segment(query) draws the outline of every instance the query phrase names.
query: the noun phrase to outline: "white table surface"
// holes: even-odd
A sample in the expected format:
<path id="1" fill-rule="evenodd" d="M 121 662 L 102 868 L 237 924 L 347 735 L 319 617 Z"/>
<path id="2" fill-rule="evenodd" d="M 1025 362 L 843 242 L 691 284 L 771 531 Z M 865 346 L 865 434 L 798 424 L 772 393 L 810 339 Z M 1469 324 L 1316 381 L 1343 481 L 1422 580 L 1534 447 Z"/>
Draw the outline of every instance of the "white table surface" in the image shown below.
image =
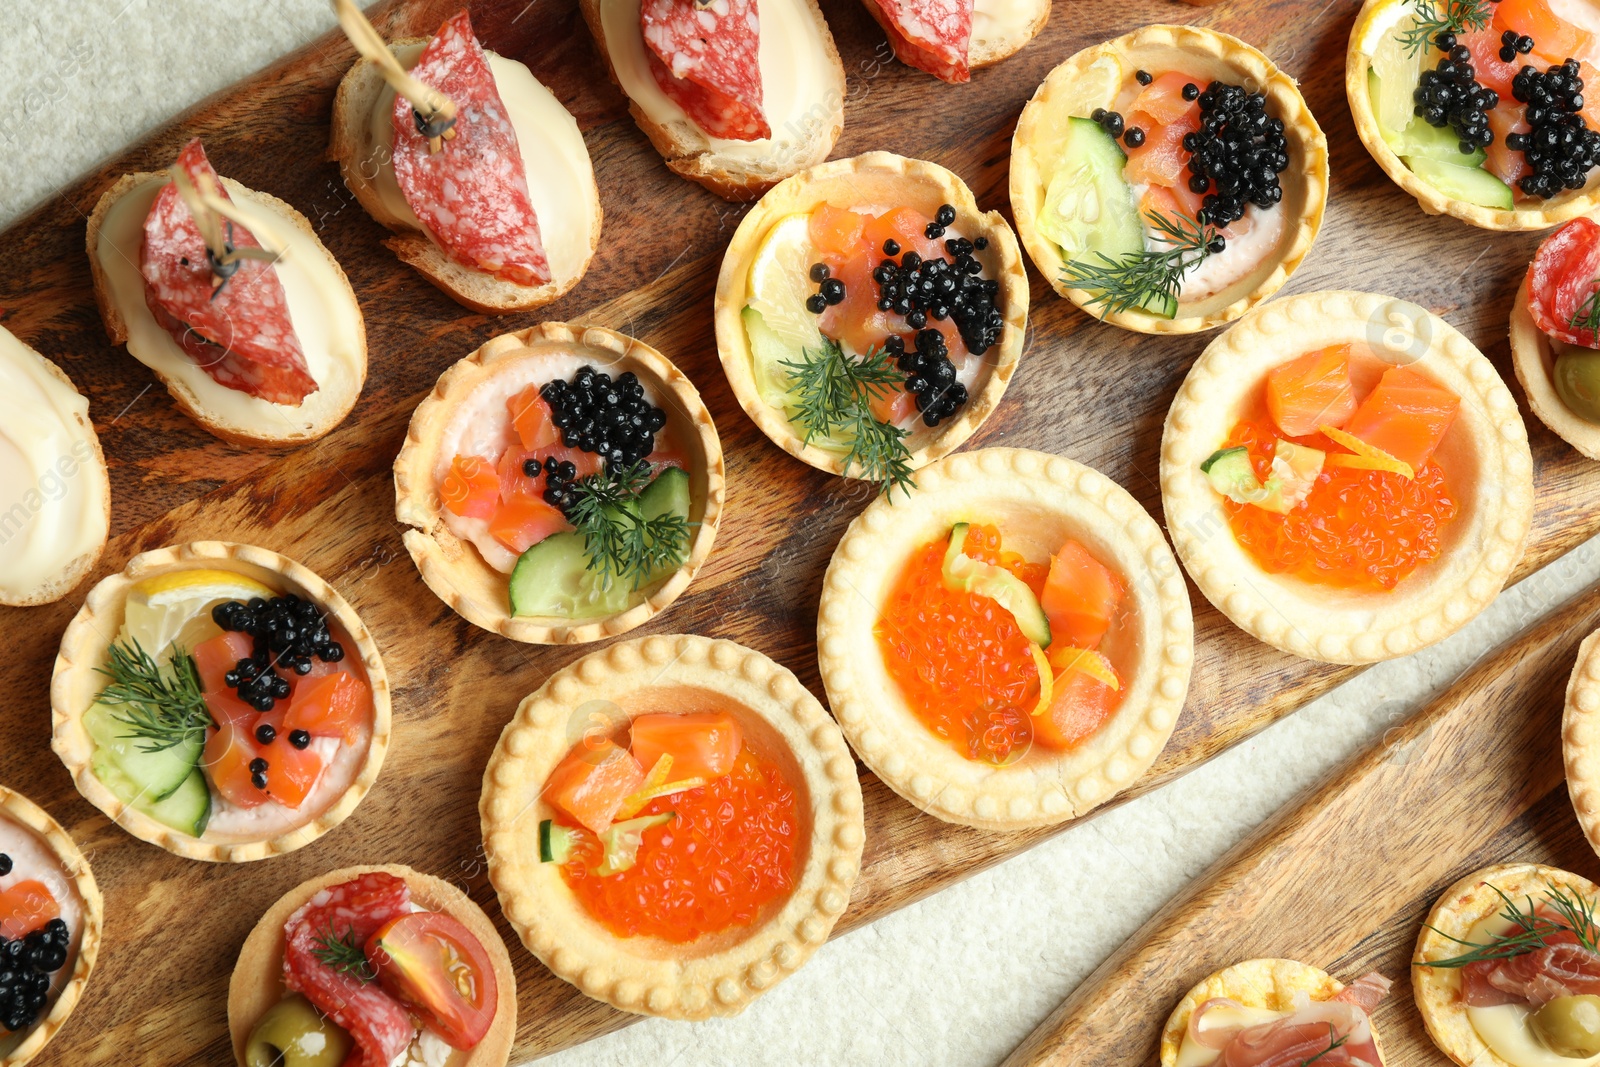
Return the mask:
<path id="1" fill-rule="evenodd" d="M 1032 851 L 825 946 L 805 967 L 736 1018 L 695 1024 L 649 1020 L 543 1061 L 555 1067 L 655 1067 L 856 1064 L 970 1067 L 997 1063 L 1145 919 L 1260 822 L 1395 724 L 1492 648 L 1600 577 L 1600 544 L 1593 540 L 1506 593 L 1464 631 L 1433 649 L 1377 667 L 1170 786 L 1077 826 Z M 0 98 L 8 101 L 8 121 L 0 130 L 0 225 L 4 225 L 171 115 L 328 29 L 334 23 L 326 0 L 0 0 L 10 18 L 0 41 Z M 1505 345 L 1502 336 L 1472 338 L 1490 351 Z"/>

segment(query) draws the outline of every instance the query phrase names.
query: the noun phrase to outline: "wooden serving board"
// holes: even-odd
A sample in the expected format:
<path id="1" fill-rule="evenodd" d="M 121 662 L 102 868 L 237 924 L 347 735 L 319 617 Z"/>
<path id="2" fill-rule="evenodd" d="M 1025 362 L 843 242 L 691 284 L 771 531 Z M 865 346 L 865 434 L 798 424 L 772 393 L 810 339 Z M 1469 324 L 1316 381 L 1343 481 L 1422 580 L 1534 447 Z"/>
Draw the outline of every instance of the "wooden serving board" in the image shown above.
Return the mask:
<path id="1" fill-rule="evenodd" d="M 544 314 L 494 319 L 465 312 L 393 259 L 323 153 L 333 90 L 354 51 L 332 34 L 208 99 L 17 222 L 0 240 L 0 303 L 9 329 L 57 361 L 88 396 L 112 471 L 114 532 L 101 574 L 143 549 L 205 537 L 259 543 L 301 560 L 335 583 L 362 614 L 382 645 L 395 689 L 395 742 L 378 784 L 347 824 L 294 855 L 237 869 L 183 861 L 130 838 L 80 798 L 49 748 L 48 676 L 59 635 L 85 590 L 50 608 L 1 611 L 0 781 L 32 796 L 66 824 L 89 855 L 108 899 L 108 939 L 86 998 L 40 1063 L 225 1062 L 225 979 L 247 930 L 279 894 L 310 875 L 352 863 L 401 862 L 456 880 L 498 917 L 482 864 L 476 808 L 482 766 L 518 699 L 587 649 L 525 647 L 472 628 L 423 587 L 400 543 L 389 471 L 412 408 L 442 370 L 492 335 L 551 317 L 609 326 L 639 336 L 674 359 L 698 385 L 723 435 L 729 500 L 715 551 L 688 594 L 643 632 L 690 631 L 740 640 L 791 666 L 820 697 L 813 629 L 823 570 L 837 538 L 871 491 L 804 467 L 769 444 L 739 410 L 717 363 L 710 306 L 719 256 L 743 211 L 668 173 L 607 80 L 572 0 L 473 0 L 474 23 L 490 48 L 527 62 L 578 118 L 594 160 L 605 213 L 605 242 L 581 285 Z M 306 214 L 349 274 L 367 315 L 372 367 L 364 396 L 345 426 L 321 442 L 286 454 L 228 449 L 179 414 L 146 369 L 106 343 L 92 299 L 83 224 L 101 192 L 123 172 L 161 169 L 198 133 L 220 172 L 285 199 Z M 1332 144 L 1333 193 L 1322 238 L 1290 288 L 1364 287 L 1411 299 L 1445 314 L 1494 357 L 1508 381 L 1506 315 L 1536 237 L 1489 234 L 1425 215 L 1381 174 L 1355 138 L 1342 93 L 1342 59 L 1355 5 L 1239 0 L 1199 9 L 1166 0 L 1061 0 L 1042 36 L 1016 57 L 955 88 L 898 65 L 857 0 L 822 0 L 849 75 L 846 128 L 835 155 L 887 149 L 944 163 L 969 181 L 983 206 L 1006 210 L 1009 140 L 1019 109 L 1052 66 L 1079 48 L 1154 21 L 1198 21 L 1251 40 L 1300 78 Z M 1034 279 L 1031 339 L 1008 398 L 970 446 L 1006 443 L 1066 454 L 1106 472 L 1160 518 L 1156 477 L 1161 422 L 1175 388 L 1207 337 L 1153 339 L 1100 326 Z M 1252 734 L 1352 672 L 1295 660 L 1254 642 L 1194 595 L 1198 653 L 1189 704 L 1163 757 L 1129 795 L 1153 788 Z M 863 771 L 869 830 L 863 874 L 840 930 L 857 927 L 1036 843 L 1050 831 L 1005 836 L 952 827 L 920 815 Z M 1600 529 L 1600 473 L 1530 418 L 1538 493 L 1533 535 L 1519 577 L 1548 562 Z M 521 996 L 517 1059 L 552 1051 L 622 1025 L 629 1017 L 586 999 L 514 945 Z M 386 0 L 372 14 L 386 36 L 427 35 L 461 0 Z"/>
<path id="2" fill-rule="evenodd" d="M 1388 1065 L 1449 1064 L 1428 1037 L 1411 995 L 1409 962 L 1421 924 L 1439 894 L 1457 879 L 1492 862 L 1543 862 L 1594 879 L 1600 867 L 1572 812 L 1562 770 L 1561 725 L 1565 690 L 1581 641 L 1600 624 L 1599 584 L 1474 668 L 1425 709 L 1230 852 L 1115 952 L 1005 1062 L 1005 1067 L 1145 1066 L 1156 1062 L 1162 1024 L 1188 989 L 1216 969 L 1253 957 L 1284 957 L 1321 967 L 1345 982 L 1376 968 L 1396 984 L 1374 1015 Z"/>

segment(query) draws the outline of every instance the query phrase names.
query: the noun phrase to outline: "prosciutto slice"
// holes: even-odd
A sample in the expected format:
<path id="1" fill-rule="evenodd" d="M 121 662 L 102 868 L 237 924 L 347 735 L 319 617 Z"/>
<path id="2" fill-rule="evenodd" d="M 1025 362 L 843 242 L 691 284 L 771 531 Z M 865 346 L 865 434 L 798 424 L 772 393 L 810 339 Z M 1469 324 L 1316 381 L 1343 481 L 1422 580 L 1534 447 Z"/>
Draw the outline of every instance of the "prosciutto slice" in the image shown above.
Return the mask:
<path id="1" fill-rule="evenodd" d="M 1475 962 L 1462 967 L 1463 997 L 1468 1006 L 1485 1007 L 1511 1003 L 1525 1003 L 1536 1009 L 1557 997 L 1600 993 L 1600 958 L 1584 946 L 1569 929 L 1546 936 L 1544 948 L 1506 959 Z"/>
<path id="2" fill-rule="evenodd" d="M 1312 1058 L 1321 1067 L 1383 1067 L 1371 1029 L 1369 1014 L 1389 991 L 1391 981 L 1374 971 L 1349 986 L 1328 1001 L 1313 1001 L 1303 994 L 1297 996 L 1292 1013 L 1276 1020 L 1247 1027 L 1203 1027 L 1203 1016 L 1223 1005 L 1239 1006 L 1227 998 L 1210 999 L 1197 1007 L 1189 1019 L 1188 1037 L 1203 1047 L 1218 1050 L 1217 1067 L 1299 1067 Z"/>

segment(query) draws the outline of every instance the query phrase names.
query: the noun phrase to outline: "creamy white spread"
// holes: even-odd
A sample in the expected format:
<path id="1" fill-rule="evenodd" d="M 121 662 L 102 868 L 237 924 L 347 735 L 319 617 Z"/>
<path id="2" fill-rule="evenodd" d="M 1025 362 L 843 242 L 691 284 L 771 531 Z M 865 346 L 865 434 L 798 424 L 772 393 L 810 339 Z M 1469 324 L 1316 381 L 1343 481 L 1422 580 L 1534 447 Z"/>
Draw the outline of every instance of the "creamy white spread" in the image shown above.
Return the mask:
<path id="1" fill-rule="evenodd" d="M 531 353 L 525 358 L 498 366 L 496 372 L 464 398 L 454 411 L 441 436 L 434 473 L 435 487 L 441 485 L 456 456 L 476 456 L 494 465 L 508 447 L 519 443 L 513 426 L 507 402 L 531 385 L 542 385 L 557 379 L 570 380 L 580 367 L 588 365 L 615 378 L 625 371 L 623 367 L 606 365 L 591 354 Z M 489 533 L 487 519 L 460 516 L 441 505 L 440 512 L 448 528 L 459 538 L 473 544 L 488 565 L 503 573 L 510 573 L 518 557 Z M 663 407 L 662 399 L 647 380 L 640 378 L 645 398 L 652 406 Z"/>
<path id="2" fill-rule="evenodd" d="M 409 1046 L 392 1061 L 391 1067 L 443 1067 L 448 1061 L 453 1051 L 452 1047 L 441 1037 L 430 1030 L 422 1029 Z"/>
<path id="3" fill-rule="evenodd" d="M 54 997 L 71 977 L 83 926 L 83 904 L 74 881 L 63 868 L 59 858 L 46 842 L 30 829 L 5 818 L 0 818 L 0 851 L 11 858 L 13 865 L 11 873 L 0 880 L 0 892 L 23 880 L 37 880 L 47 887 L 56 901 L 60 917 L 67 927 L 70 935 L 68 962 L 51 975 L 50 996 Z"/>
<path id="4" fill-rule="evenodd" d="M 1283 236 L 1285 228 L 1285 214 L 1280 206 L 1266 211 L 1251 203 L 1245 207 L 1244 220 L 1250 223 L 1250 229 L 1241 235 L 1225 237 L 1225 250 L 1219 254 L 1209 255 L 1186 270 L 1182 277 L 1179 294 L 1181 302 L 1196 302 L 1220 292 L 1249 276 L 1263 261 L 1275 251 Z M 1156 250 L 1164 246 L 1147 220 L 1145 225 L 1147 244 Z M 1136 197 L 1143 191 L 1136 188 Z"/>
<path id="5" fill-rule="evenodd" d="M 1473 1029 L 1493 1053 L 1516 1067 L 1597 1067 L 1600 1063 L 1600 1056 L 1584 1059 L 1562 1056 L 1552 1051 L 1541 1041 L 1528 1022 L 1531 1011 L 1527 1004 L 1508 1004 L 1488 1007 L 1466 1006 L 1466 1014 Z M 1464 941 L 1482 944 L 1512 930 L 1512 925 L 1498 910 L 1475 925 L 1465 937 Z"/>
<path id="6" fill-rule="evenodd" d="M 563 285 L 583 273 L 596 242 L 598 192 L 588 151 L 575 119 L 524 64 L 486 52 L 499 94 L 515 129 L 532 204 L 554 284 Z M 417 232 L 428 233 L 401 192 L 392 167 L 394 90 L 385 83 L 369 118 L 368 138 L 376 160 L 382 160 L 373 183 L 386 209 Z M 414 66 L 424 47 L 419 43 L 392 49 L 404 67 Z"/>
<path id="7" fill-rule="evenodd" d="M 773 136 L 749 142 L 708 136 L 659 87 L 650 68 L 642 31 L 640 0 L 600 0 L 602 27 L 611 64 L 624 92 L 654 124 L 692 130 L 701 140 L 696 149 L 743 161 L 765 161 L 802 151 L 818 129 L 831 123 L 841 107 L 836 72 L 820 27 L 804 0 L 761 0 L 757 8 L 760 21 L 759 65 L 761 74 L 763 111 Z"/>
<path id="8" fill-rule="evenodd" d="M 253 841 L 282 835 L 310 822 L 330 808 L 348 789 L 358 775 L 371 743 L 371 722 L 363 724 L 354 743 L 346 743 L 342 737 L 319 737 L 312 740 L 307 750 L 317 753 L 324 761 L 324 768 L 315 786 L 297 809 L 272 801 L 250 808 L 237 807 L 212 789 L 213 808 L 204 836 L 206 840 Z"/>
<path id="9" fill-rule="evenodd" d="M 99 468 L 87 399 L 45 367 L 44 358 L 0 326 L 0 591 L 9 599 L 22 600 L 105 540 L 107 532 L 106 485 Z"/>
<path id="10" fill-rule="evenodd" d="M 973 7 L 971 27 L 971 38 L 972 42 L 1013 40 L 1027 35 L 1038 13 L 1040 5 L 1032 0 L 976 0 Z"/>
<path id="11" fill-rule="evenodd" d="M 169 379 L 181 382 L 197 399 L 198 406 L 223 422 L 284 436 L 309 435 L 358 388 L 365 367 L 361 311 L 335 265 L 325 255 L 316 238 L 273 209 L 233 193 L 233 203 L 248 221 L 259 220 L 264 231 L 286 245 L 285 254 L 275 265 L 309 372 L 319 387 L 297 406 L 273 403 L 217 383 L 187 355 L 150 312 L 145 301 L 145 283 L 139 268 L 144 222 L 167 177 L 154 177 L 130 189 L 110 208 L 101 229 L 96 254 L 107 281 L 110 296 L 128 327 L 127 350 L 139 361 Z"/>

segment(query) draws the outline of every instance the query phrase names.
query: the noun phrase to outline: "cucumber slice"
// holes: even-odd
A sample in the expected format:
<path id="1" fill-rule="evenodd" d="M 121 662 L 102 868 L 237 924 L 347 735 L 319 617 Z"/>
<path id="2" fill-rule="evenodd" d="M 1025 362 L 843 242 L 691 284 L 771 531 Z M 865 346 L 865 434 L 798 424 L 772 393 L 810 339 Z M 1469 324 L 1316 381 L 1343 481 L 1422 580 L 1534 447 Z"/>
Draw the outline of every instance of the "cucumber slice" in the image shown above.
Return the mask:
<path id="1" fill-rule="evenodd" d="M 1324 466 L 1325 452 L 1279 439 L 1276 444 L 1269 477 L 1266 483 L 1266 496 L 1256 504 L 1263 509 L 1279 513 L 1287 513 L 1304 500 L 1313 487 Z"/>
<path id="2" fill-rule="evenodd" d="M 1214 489 L 1220 494 L 1237 503 L 1258 503 L 1266 497 L 1267 491 L 1256 475 L 1245 446 L 1238 446 L 1215 451 L 1200 467 Z"/>
<path id="3" fill-rule="evenodd" d="M 1093 258 L 1096 253 L 1115 259 L 1145 251 L 1144 227 L 1134 200 L 1132 188 L 1122 175 L 1126 157 L 1116 140 L 1098 124 L 1086 118 L 1068 118 L 1057 167 L 1050 179 L 1037 224 L 1042 235 L 1061 247 L 1068 260 Z"/>
<path id="4" fill-rule="evenodd" d="M 786 411 L 794 404 L 789 382 L 789 370 L 781 365 L 786 362 L 797 362 L 801 355 L 768 327 L 760 312 L 747 305 L 741 313 L 751 352 L 753 375 L 758 394 L 766 405 Z"/>
<path id="5" fill-rule="evenodd" d="M 602 863 L 596 868 L 595 873 L 603 877 L 629 869 L 635 865 L 639 848 L 642 843 L 642 835 L 645 830 L 664 824 L 675 817 L 675 812 L 669 811 L 655 815 L 637 818 L 613 824 L 600 836 L 604 850 Z"/>
<path id="6" fill-rule="evenodd" d="M 942 578 L 947 589 L 969 592 L 994 599 L 1012 614 L 1024 636 L 1041 648 L 1049 647 L 1052 638 L 1048 619 L 1032 590 L 1022 581 L 1004 568 L 966 556 L 962 550 L 970 524 L 957 522 L 952 528 L 950 542 L 942 566 Z"/>
<path id="7" fill-rule="evenodd" d="M 564 863 L 569 858 L 574 842 L 574 833 L 567 828 L 554 824 L 553 820 L 547 819 L 541 821 L 539 829 L 539 849 L 541 862 Z"/>
<path id="8" fill-rule="evenodd" d="M 1417 155 L 1404 157 L 1403 162 L 1420 178 L 1448 196 L 1487 208 L 1509 210 L 1513 208 L 1513 193 L 1510 187 L 1486 170 L 1443 162 L 1424 156 Z"/>
<path id="9" fill-rule="evenodd" d="M 583 537 L 574 530 L 553 534 L 526 550 L 515 564 L 509 580 L 509 598 L 513 615 L 581 619 L 613 615 L 626 609 L 633 594 L 628 583 L 614 576 L 608 589 L 603 587 L 599 572 L 589 569 Z"/>
<path id="10" fill-rule="evenodd" d="M 168 826 L 194 837 L 202 835 L 209 821 L 212 809 L 212 799 L 203 772 L 197 767 L 193 767 L 178 788 L 165 798 L 157 799 L 127 775 L 105 750 L 97 750 L 91 760 L 91 772 L 122 802 Z"/>
<path id="11" fill-rule="evenodd" d="M 159 751 L 146 751 L 142 746 L 148 742 L 134 735 L 130 726 L 119 717 L 126 715 L 126 710 L 96 702 L 85 712 L 83 722 L 96 746 L 97 753 L 104 753 L 143 793 L 155 802 L 175 793 L 195 768 L 204 745 L 203 737 L 198 736 Z"/>
<path id="12" fill-rule="evenodd" d="M 1450 128 L 1435 128 L 1419 117 L 1415 118 L 1399 133 L 1396 154 L 1409 158 L 1420 157 L 1457 166 L 1471 168 L 1481 168 L 1487 159 L 1486 152 L 1481 149 L 1476 149 L 1469 153 L 1463 153 L 1460 148 L 1460 140 Z"/>
<path id="13" fill-rule="evenodd" d="M 670 467 L 662 470 L 651 484 L 644 489 L 639 498 L 641 513 L 646 520 L 666 514 L 676 514 L 688 522 L 690 513 L 691 501 L 689 478 L 686 472 L 676 467 Z M 665 579 L 681 567 L 684 557 L 680 556 L 676 563 L 661 566 L 651 573 L 637 588 L 645 588 Z"/>

